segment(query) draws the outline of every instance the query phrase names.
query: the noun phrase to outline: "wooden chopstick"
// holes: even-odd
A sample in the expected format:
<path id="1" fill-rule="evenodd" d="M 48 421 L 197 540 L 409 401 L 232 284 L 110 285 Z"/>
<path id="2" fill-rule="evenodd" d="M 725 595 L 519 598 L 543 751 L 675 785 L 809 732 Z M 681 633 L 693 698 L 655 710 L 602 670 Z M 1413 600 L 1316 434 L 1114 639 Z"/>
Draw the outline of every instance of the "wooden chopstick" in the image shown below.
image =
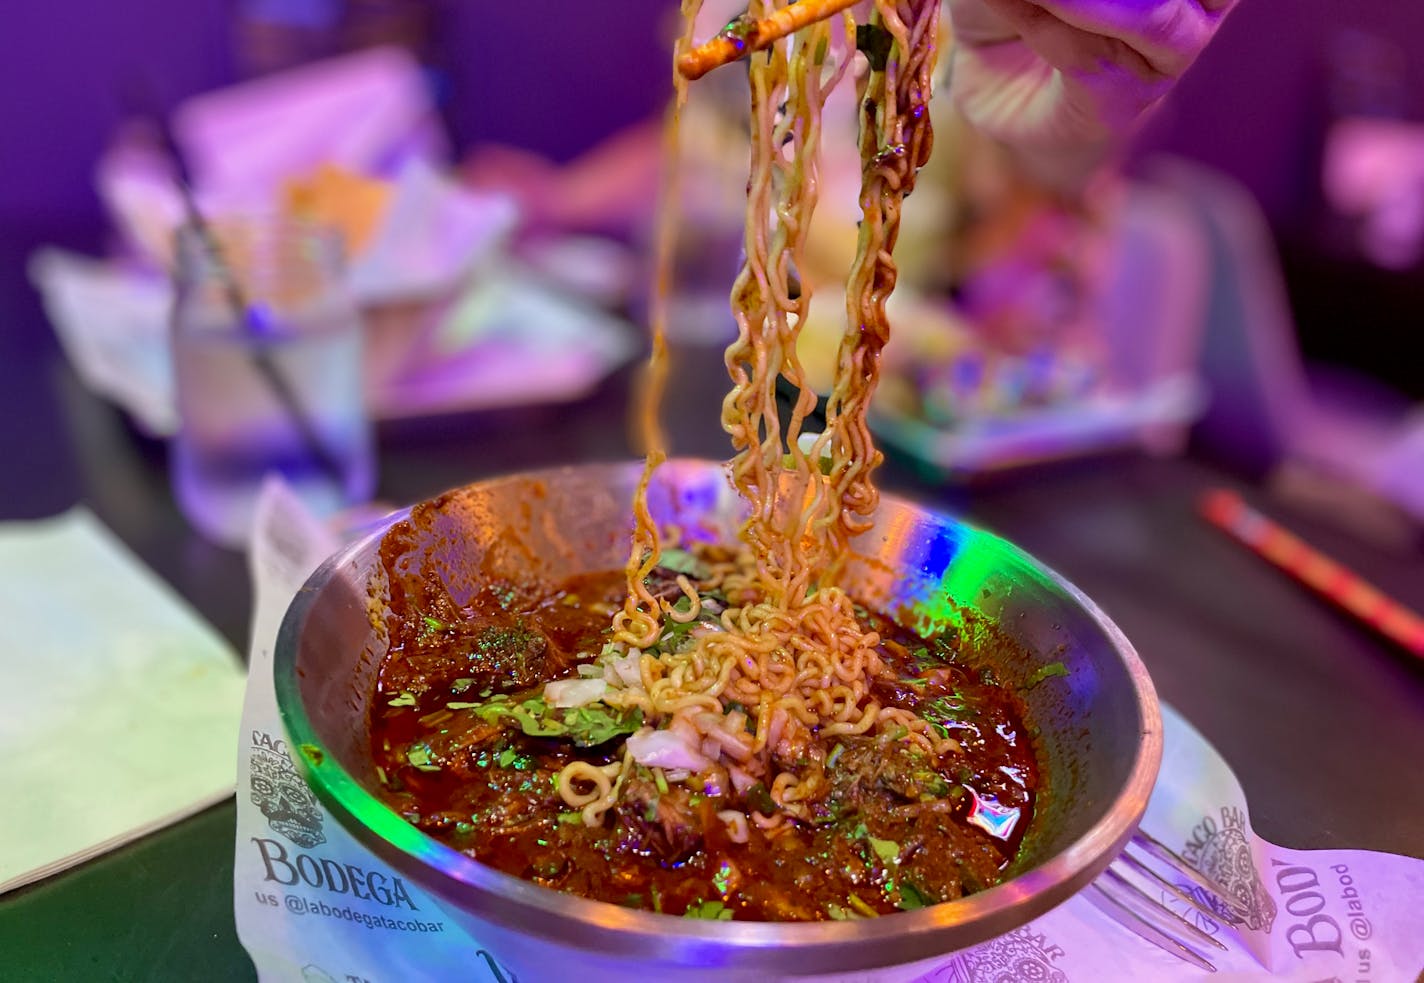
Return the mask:
<path id="1" fill-rule="evenodd" d="M 1202 497 L 1198 508 L 1208 521 L 1287 574 L 1415 655 L 1424 658 L 1424 618 L 1397 600 L 1384 594 L 1355 572 L 1320 552 L 1280 525 L 1249 506 L 1236 493 L 1226 489 L 1214 489 Z"/>
<path id="2" fill-rule="evenodd" d="M 698 79 L 710 71 L 753 52 L 762 50 L 797 30 L 840 13 L 855 5 L 860 0 L 799 0 L 762 19 L 753 19 L 744 14 L 733 21 L 715 37 L 680 56 L 677 65 L 679 72 L 689 80 Z"/>

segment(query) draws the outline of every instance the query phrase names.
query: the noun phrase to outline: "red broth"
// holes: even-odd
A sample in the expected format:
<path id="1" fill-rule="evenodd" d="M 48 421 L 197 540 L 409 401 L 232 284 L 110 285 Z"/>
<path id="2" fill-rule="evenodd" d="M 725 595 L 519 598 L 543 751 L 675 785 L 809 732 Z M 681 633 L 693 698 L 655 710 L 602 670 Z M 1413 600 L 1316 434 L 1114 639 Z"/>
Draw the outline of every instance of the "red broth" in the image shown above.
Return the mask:
<path id="1" fill-rule="evenodd" d="M 748 805 L 729 788 L 659 784 L 650 770 L 635 765 L 617 804 L 597 827 L 586 827 L 557 794 L 556 775 L 575 755 L 598 766 L 621 759 L 622 734 L 595 747 L 578 747 L 559 737 L 529 736 L 507 716 L 491 720 L 477 711 L 493 697 L 516 702 L 539 695 L 545 682 L 574 675 L 581 653 L 599 652 L 626 585 L 620 570 L 575 578 L 543 597 L 513 585 L 490 584 L 464 610 L 400 611 L 380 677 L 371 720 L 373 750 L 386 802 L 420 829 L 489 866 L 550 888 L 621 905 L 693 917 L 783 921 L 874 916 L 959 898 L 999 882 L 1031 823 L 1040 776 L 1019 696 L 957 658 L 952 637 L 921 638 L 868 611 L 862 617 L 881 634 L 885 673 L 872 684 L 877 701 L 925 716 L 959 741 L 963 751 L 934 759 L 905 742 L 874 736 L 828 739 L 830 792 L 813 807 L 814 822 L 793 821 L 767 832 L 752 827 L 748 843 L 732 843 L 716 812 Z M 397 599 L 431 598 L 440 592 L 418 589 L 392 591 Z"/>

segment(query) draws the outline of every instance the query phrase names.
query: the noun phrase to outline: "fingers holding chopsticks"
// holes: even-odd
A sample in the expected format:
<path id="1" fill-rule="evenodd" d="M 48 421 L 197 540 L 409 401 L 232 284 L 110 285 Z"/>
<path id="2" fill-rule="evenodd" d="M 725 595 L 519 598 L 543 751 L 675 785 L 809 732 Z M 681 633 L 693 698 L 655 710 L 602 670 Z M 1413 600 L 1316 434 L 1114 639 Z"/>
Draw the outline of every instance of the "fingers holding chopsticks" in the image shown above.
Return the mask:
<path id="1" fill-rule="evenodd" d="M 1205 48 L 1235 0 L 1153 0 L 1145 3 L 1120 0 L 1024 0 L 1061 23 L 1092 36 L 1119 41 L 1165 77 L 1178 78 Z"/>
<path id="2" fill-rule="evenodd" d="M 1032 166 L 1045 174 L 1073 172 L 1060 181 L 1066 187 L 1077 187 L 1167 93 L 1206 47 L 1236 0 L 946 0 L 956 42 L 951 96 L 975 127 L 1032 157 L 1048 154 Z"/>

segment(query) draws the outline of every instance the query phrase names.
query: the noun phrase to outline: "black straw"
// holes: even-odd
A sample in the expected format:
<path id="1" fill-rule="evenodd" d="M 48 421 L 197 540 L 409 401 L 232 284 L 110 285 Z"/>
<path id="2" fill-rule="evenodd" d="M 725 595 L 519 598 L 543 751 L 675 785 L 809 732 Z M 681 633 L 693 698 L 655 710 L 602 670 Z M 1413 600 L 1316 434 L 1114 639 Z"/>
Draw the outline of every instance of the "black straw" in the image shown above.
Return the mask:
<path id="1" fill-rule="evenodd" d="M 218 238 L 198 206 L 184 157 L 162 112 L 151 111 L 145 114 L 150 118 L 175 169 L 175 178 L 183 203 L 187 223 L 199 238 L 223 284 L 223 292 L 239 323 L 252 335 L 259 338 L 271 331 L 262 311 L 251 304 L 233 269 L 227 262 Z M 343 471 L 339 459 L 329 451 L 301 403 L 297 393 L 273 359 L 265 344 L 260 342 L 249 349 L 252 362 L 281 405 L 307 452 L 339 486 L 343 480 Z"/>

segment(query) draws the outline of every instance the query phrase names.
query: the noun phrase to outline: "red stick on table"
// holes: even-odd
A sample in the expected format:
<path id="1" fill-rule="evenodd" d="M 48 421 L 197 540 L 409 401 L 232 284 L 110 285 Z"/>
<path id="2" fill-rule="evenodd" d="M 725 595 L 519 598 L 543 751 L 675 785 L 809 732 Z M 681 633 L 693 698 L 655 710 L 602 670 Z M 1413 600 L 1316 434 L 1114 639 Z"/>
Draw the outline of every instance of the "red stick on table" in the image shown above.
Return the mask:
<path id="1" fill-rule="evenodd" d="M 1280 525 L 1249 506 L 1233 491 L 1217 489 L 1204 494 L 1198 507 L 1206 519 L 1289 575 L 1372 627 L 1416 656 L 1424 657 L 1424 619 L 1398 601 L 1383 594 L 1360 576 L 1317 550 Z"/>

